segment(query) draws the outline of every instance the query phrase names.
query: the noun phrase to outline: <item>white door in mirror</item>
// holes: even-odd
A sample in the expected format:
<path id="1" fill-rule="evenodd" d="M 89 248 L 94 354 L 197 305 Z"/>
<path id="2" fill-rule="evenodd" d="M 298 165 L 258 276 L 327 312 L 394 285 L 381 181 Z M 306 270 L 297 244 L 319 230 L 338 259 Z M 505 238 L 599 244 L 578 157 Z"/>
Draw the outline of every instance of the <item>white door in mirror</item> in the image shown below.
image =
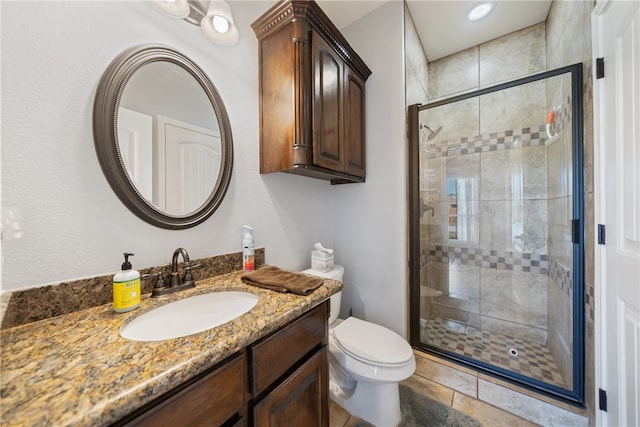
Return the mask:
<path id="1" fill-rule="evenodd" d="M 159 200 L 154 200 L 154 204 L 170 214 L 175 215 L 186 215 L 195 211 L 203 205 L 215 187 L 220 170 L 221 158 L 221 140 L 219 131 L 202 128 L 185 122 L 163 117 L 158 117 L 158 149 L 161 159 L 157 164 L 158 172 L 158 194 Z"/>
<path id="2" fill-rule="evenodd" d="M 152 160 L 153 156 L 152 152 L 153 148 L 153 118 L 152 116 L 122 107 L 119 107 L 118 118 L 118 141 L 123 163 L 132 181 L 142 196 L 151 202 L 153 193 L 153 171 Z"/>
<path id="3" fill-rule="evenodd" d="M 122 337 L 135 341 L 158 341 L 182 337 L 198 333 L 226 323 L 238 317 L 252 309 L 258 302 L 258 296 L 248 292 L 238 291 L 219 291 L 190 297 L 156 308 L 137 317 L 122 327 L 120 333 Z"/>

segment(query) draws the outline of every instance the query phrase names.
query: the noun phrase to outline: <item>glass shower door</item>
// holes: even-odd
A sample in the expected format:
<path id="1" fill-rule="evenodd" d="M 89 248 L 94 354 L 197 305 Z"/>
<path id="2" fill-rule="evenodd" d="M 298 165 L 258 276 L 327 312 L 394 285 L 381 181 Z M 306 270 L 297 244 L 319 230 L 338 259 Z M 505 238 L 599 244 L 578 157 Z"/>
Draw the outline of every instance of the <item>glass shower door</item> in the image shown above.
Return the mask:
<path id="1" fill-rule="evenodd" d="M 580 334 L 583 322 L 576 292 L 582 293 L 582 245 L 577 236 L 582 216 L 581 190 L 581 173 L 576 177 L 575 170 L 581 170 L 581 124 L 574 121 L 581 91 L 573 91 L 578 67 L 546 73 L 418 108 L 413 119 L 412 163 L 411 250 L 412 254 L 411 333 L 412 343 L 422 348 L 571 399 L 580 400 L 582 387 L 583 340 Z"/>

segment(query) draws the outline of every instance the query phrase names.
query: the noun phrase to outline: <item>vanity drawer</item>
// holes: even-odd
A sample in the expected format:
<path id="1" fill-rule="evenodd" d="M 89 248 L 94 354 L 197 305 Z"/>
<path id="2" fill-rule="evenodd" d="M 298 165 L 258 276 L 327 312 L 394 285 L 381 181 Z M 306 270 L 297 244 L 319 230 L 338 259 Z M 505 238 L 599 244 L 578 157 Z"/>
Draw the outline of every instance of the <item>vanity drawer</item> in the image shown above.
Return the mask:
<path id="1" fill-rule="evenodd" d="M 318 346 L 327 343 L 327 322 L 329 311 L 329 301 L 327 300 L 294 322 L 254 345 L 250 349 L 250 357 L 252 369 L 251 376 L 251 390 L 254 397 L 259 395 L 312 350 Z"/>
<path id="2" fill-rule="evenodd" d="M 235 415 L 241 422 L 245 403 L 244 382 L 245 362 L 244 353 L 178 392 L 125 425 L 130 426 L 177 426 L 181 425 L 190 426 L 216 426 L 221 425 Z"/>

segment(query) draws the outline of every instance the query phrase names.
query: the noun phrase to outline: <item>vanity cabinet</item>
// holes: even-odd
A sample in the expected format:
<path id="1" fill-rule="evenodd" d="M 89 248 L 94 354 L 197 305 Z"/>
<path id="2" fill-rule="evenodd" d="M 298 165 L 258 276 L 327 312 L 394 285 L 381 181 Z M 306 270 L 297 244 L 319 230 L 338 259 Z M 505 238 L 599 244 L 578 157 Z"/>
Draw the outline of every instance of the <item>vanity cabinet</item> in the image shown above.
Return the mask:
<path id="1" fill-rule="evenodd" d="M 330 180 L 335 183 L 348 182 L 363 182 L 365 178 L 365 83 L 371 71 L 313 0 L 286 0 L 278 3 L 252 24 L 259 42 L 260 128 L 260 173 L 268 173 L 280 171 Z"/>
<path id="2" fill-rule="evenodd" d="M 253 425 L 262 427 L 275 426 L 294 426 L 298 425 L 308 427 L 329 425 L 328 400 L 328 380 L 327 349 L 329 302 L 326 301 L 289 325 L 251 346 L 248 350 L 251 369 L 250 382 L 253 399 L 250 404 L 253 420 Z"/>
<path id="3" fill-rule="evenodd" d="M 327 349 L 329 304 L 327 300 L 292 322 L 249 346 L 241 352 L 141 408 L 113 425 L 123 426 L 250 426 L 282 426 L 329 427 L 328 374 Z"/>

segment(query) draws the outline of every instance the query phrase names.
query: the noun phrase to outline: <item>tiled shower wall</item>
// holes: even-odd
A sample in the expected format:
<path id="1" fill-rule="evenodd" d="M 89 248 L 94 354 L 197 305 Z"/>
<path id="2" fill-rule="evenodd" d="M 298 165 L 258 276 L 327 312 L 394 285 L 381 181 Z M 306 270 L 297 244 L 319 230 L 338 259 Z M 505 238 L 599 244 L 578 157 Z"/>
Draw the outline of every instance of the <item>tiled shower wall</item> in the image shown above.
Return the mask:
<path id="1" fill-rule="evenodd" d="M 553 0 L 546 24 L 546 54 L 549 69 L 582 62 L 583 66 L 583 85 L 584 175 L 585 189 L 584 193 L 585 213 L 585 298 L 586 340 L 585 363 L 586 405 L 590 418 L 590 424 L 594 426 L 595 400 L 594 326 L 594 246 L 593 158 L 594 154 L 593 133 L 593 105 L 591 52 L 591 13 L 595 4 L 594 0 L 566 1 Z M 572 283 L 563 276 L 568 260 L 556 257 L 556 241 L 550 244 L 550 264 L 551 269 L 550 288 L 549 325 L 559 330 L 566 328 L 567 318 L 573 314 L 569 311 Z M 562 218 L 562 197 L 558 197 L 557 207 L 550 204 L 549 215 L 551 222 L 558 218 Z M 559 364 L 567 359 L 558 359 L 563 355 L 550 335 L 549 346 Z M 573 196 L 567 191 L 563 196 L 569 204 Z M 563 366 L 561 370 L 568 371 L 569 366 Z M 559 266 L 556 275 L 554 264 Z M 566 240 L 570 237 L 566 235 L 561 238 Z M 563 89 L 563 96 L 568 93 Z"/>
<path id="2" fill-rule="evenodd" d="M 405 100 L 407 109 L 411 105 L 419 103 L 425 104 L 428 99 L 427 91 L 428 85 L 428 62 L 425 54 L 414 23 L 408 8 L 405 2 L 404 11 L 404 17 L 405 21 L 404 30 L 405 35 L 404 39 L 405 57 Z"/>
<path id="3" fill-rule="evenodd" d="M 488 331 L 517 336 L 546 345 L 548 316 L 547 311 L 548 288 L 547 205 L 548 191 L 544 123 L 548 111 L 546 82 L 537 82 L 424 111 L 419 120 L 434 128 L 442 125 L 442 132 L 431 142 L 426 131 L 421 133 L 421 199 L 435 211 L 425 211 L 421 219 L 425 262 L 429 258 L 422 282 L 428 288 L 470 301 L 467 324 Z M 433 96 L 446 97 L 546 70 L 545 24 L 542 23 L 429 64 L 429 90 Z M 450 240 L 447 229 L 450 202 L 446 187 L 450 179 L 458 180 L 458 237 Z M 517 305 L 513 298 L 518 298 L 527 304 Z"/>

